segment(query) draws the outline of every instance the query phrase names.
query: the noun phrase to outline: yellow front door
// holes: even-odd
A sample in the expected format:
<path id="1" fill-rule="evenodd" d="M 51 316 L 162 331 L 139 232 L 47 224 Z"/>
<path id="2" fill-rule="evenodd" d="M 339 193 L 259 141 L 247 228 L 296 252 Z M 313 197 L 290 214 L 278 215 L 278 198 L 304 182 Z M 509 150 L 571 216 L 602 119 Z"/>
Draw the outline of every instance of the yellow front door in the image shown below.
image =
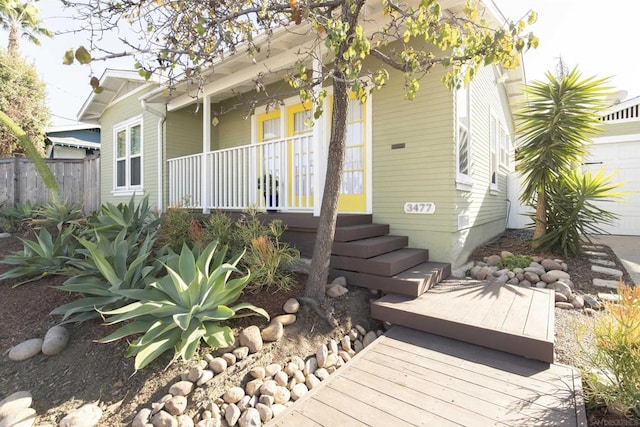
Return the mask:
<path id="1" fill-rule="evenodd" d="M 367 133 L 366 128 L 366 106 L 357 99 L 352 96 L 349 101 L 349 105 L 347 115 L 344 168 L 342 181 L 341 194 L 339 198 L 338 209 L 343 212 L 366 212 L 367 208 L 367 202 L 366 198 L 367 188 L 366 158 L 367 154 L 366 149 L 366 137 Z"/>
<path id="2" fill-rule="evenodd" d="M 310 103 L 298 104 L 287 108 L 288 137 L 298 137 L 291 140 L 288 148 L 289 158 L 289 193 L 291 196 L 291 205 L 295 208 L 313 208 L 314 204 L 314 171 L 313 156 L 314 154 L 313 129 L 310 125 L 311 112 L 312 107 Z"/>
<path id="3" fill-rule="evenodd" d="M 259 164 L 258 171 L 258 180 L 257 184 L 259 189 L 258 200 L 258 206 L 275 209 L 280 205 L 279 197 L 283 183 L 280 182 L 282 178 L 280 151 L 277 147 L 271 144 L 264 144 L 259 152 L 258 157 Z M 266 143 L 280 139 L 283 135 L 281 123 L 281 118 L 280 109 L 259 115 L 257 121 L 257 138 L 259 143 Z"/>

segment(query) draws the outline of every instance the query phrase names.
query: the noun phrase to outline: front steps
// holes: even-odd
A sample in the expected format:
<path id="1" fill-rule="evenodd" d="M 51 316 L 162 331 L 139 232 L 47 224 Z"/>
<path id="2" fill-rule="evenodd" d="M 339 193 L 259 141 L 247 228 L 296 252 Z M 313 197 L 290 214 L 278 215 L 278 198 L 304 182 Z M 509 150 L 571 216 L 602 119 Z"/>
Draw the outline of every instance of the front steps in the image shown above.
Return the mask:
<path id="1" fill-rule="evenodd" d="M 409 237 L 389 235 L 389 226 L 384 224 L 363 223 L 353 225 L 337 226 L 332 251 L 330 276 L 334 277 L 344 276 L 349 284 L 413 297 L 417 297 L 423 293 L 430 287 L 450 274 L 450 264 L 428 262 L 428 251 L 424 249 L 407 248 Z"/>

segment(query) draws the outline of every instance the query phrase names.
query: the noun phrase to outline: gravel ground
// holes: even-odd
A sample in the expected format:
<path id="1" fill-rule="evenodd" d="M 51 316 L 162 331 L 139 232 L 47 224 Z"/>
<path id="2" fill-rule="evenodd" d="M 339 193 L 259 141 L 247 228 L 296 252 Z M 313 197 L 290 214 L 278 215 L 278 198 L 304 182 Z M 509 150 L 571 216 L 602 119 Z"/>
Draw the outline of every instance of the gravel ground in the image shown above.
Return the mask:
<path id="1" fill-rule="evenodd" d="M 595 339 L 593 333 L 593 324 L 600 315 L 599 313 L 592 316 L 586 314 L 582 311 L 578 310 L 568 310 L 555 308 L 555 363 L 570 365 L 579 369 L 586 367 L 589 359 L 588 354 L 594 352 L 595 346 Z"/>

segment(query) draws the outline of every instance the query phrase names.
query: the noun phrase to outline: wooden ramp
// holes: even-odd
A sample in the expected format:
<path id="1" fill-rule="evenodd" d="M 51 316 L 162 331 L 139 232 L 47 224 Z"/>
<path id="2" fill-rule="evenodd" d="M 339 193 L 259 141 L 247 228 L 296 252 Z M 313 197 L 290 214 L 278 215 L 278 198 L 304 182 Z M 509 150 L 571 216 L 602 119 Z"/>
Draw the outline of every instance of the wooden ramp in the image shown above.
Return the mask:
<path id="1" fill-rule="evenodd" d="M 431 333 L 550 363 L 553 363 L 554 327 L 554 291 L 549 289 L 527 288 L 509 285 L 476 281 L 444 281 L 416 298 L 394 294 L 390 294 L 372 303 L 371 312 L 372 318 Z"/>
<path id="2" fill-rule="evenodd" d="M 545 363 L 402 327 L 395 326 L 320 385 L 304 396 L 268 425 L 285 427 L 320 426 L 492 426 L 586 426 L 580 376 L 573 368 Z"/>

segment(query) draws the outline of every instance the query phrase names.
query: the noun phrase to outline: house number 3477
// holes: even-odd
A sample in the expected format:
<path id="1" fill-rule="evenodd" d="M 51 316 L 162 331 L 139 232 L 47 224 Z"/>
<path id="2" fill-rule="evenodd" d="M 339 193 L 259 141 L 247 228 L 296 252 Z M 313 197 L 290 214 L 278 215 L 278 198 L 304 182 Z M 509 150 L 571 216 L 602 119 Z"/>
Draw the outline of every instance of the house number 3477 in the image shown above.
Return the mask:
<path id="1" fill-rule="evenodd" d="M 408 214 L 435 214 L 435 204 L 432 202 L 406 202 L 404 205 L 404 212 Z"/>

